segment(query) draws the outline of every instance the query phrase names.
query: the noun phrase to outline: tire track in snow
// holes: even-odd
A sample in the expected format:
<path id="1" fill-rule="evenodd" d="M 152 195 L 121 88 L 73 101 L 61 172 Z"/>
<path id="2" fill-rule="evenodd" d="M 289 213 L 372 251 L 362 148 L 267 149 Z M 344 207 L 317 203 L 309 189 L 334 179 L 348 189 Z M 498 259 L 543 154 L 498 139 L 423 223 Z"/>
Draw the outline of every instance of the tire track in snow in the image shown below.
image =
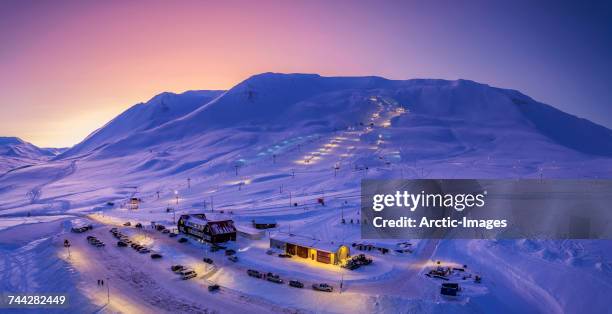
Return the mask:
<path id="1" fill-rule="evenodd" d="M 25 196 L 30 199 L 30 204 L 49 204 L 52 208 L 56 204 L 58 204 L 60 209 L 63 211 L 69 210 L 71 206 L 70 202 L 67 200 L 56 199 L 52 198 L 48 200 L 41 200 L 42 193 L 44 187 L 67 177 L 75 173 L 77 169 L 77 160 L 72 160 L 68 166 L 64 168 L 59 172 L 50 180 L 36 186 L 29 191 Z"/>

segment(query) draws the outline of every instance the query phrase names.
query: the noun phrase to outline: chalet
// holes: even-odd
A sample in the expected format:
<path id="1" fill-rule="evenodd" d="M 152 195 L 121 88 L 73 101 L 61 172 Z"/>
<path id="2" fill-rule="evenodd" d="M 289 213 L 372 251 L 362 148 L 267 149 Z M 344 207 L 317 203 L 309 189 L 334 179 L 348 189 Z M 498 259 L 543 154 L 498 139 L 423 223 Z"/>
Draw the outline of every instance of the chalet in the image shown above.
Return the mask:
<path id="1" fill-rule="evenodd" d="M 178 230 L 180 232 L 193 237 L 201 241 L 205 241 L 211 243 L 220 243 L 230 241 L 236 241 L 236 229 L 233 220 L 225 217 L 216 216 L 211 214 L 203 214 L 193 214 L 181 215 L 178 221 Z"/>
<path id="2" fill-rule="evenodd" d="M 257 229 L 266 229 L 275 228 L 277 224 L 276 220 L 275 220 L 271 218 L 264 217 L 260 217 L 262 218 L 257 218 L 252 220 L 253 227 Z"/>
<path id="3" fill-rule="evenodd" d="M 318 262 L 327 264 L 340 265 L 350 256 L 350 251 L 348 246 L 339 243 L 335 244 L 332 242 L 326 242 L 306 237 L 290 234 L 278 234 L 270 237 L 270 247 L 276 249 L 282 250 L 284 253 Z"/>

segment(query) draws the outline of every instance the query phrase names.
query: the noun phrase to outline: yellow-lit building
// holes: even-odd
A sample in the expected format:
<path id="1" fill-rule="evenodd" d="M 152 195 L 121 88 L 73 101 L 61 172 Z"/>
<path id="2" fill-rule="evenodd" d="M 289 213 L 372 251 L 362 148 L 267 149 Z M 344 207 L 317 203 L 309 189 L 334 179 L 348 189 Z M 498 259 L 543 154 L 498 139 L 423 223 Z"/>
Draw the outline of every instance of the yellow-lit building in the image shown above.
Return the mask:
<path id="1" fill-rule="evenodd" d="M 291 234 L 278 234 L 270 237 L 270 248 L 281 250 L 284 252 L 293 256 L 297 256 L 302 258 L 327 264 L 340 265 L 350 256 L 350 251 L 349 247 L 341 243 L 327 242 L 322 241 L 302 236 Z"/>

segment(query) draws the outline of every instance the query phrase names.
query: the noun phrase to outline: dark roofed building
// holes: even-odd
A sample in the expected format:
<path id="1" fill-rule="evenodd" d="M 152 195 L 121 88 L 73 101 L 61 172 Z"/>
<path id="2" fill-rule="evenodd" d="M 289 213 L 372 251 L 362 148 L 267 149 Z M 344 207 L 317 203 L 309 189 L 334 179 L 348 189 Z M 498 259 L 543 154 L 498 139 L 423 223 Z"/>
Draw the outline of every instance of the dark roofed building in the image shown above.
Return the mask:
<path id="1" fill-rule="evenodd" d="M 277 224 L 276 220 L 272 218 L 265 217 L 261 217 L 252 220 L 253 226 L 254 228 L 259 229 L 266 229 L 275 228 Z"/>
<path id="2" fill-rule="evenodd" d="M 202 213 L 203 214 L 195 214 L 181 215 L 178 221 L 178 229 L 180 232 L 196 238 L 202 241 L 213 243 L 219 243 L 236 240 L 236 229 L 233 220 L 225 217 L 213 216 L 207 217 L 207 215 Z"/>

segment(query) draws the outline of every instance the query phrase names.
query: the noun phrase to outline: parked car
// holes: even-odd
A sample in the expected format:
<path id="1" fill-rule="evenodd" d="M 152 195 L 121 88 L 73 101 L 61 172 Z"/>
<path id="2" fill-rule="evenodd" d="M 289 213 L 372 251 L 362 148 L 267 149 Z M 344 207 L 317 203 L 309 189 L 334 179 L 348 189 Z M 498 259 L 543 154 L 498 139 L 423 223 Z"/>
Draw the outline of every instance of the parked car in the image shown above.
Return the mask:
<path id="1" fill-rule="evenodd" d="M 136 223 L 135 227 L 138 228 L 143 228 L 142 224 L 140 223 Z"/>
<path id="2" fill-rule="evenodd" d="M 114 233 L 116 233 L 118 231 L 117 228 L 113 227 L 115 228 L 111 228 L 109 231 L 109 232 Z"/>
<path id="3" fill-rule="evenodd" d="M 232 249 L 229 249 L 225 250 L 225 255 L 229 256 L 232 255 L 236 254 L 236 251 Z"/>
<path id="4" fill-rule="evenodd" d="M 238 257 L 234 255 L 230 256 L 229 255 L 228 260 L 229 260 L 233 262 L 237 262 L 238 261 Z"/>
<path id="5" fill-rule="evenodd" d="M 162 232 L 163 234 L 167 234 L 171 232 L 170 231 L 169 229 L 163 229 Z"/>
<path id="6" fill-rule="evenodd" d="M 220 286 L 217 284 L 212 284 L 214 285 L 209 285 L 208 287 L 208 291 L 211 292 L 212 292 L 216 291 L 220 289 Z"/>
<path id="7" fill-rule="evenodd" d="M 215 262 L 210 258 L 205 257 L 204 256 L 203 261 L 208 264 L 212 264 Z"/>
<path id="8" fill-rule="evenodd" d="M 154 253 L 149 256 L 153 259 L 158 259 L 162 258 L 162 255 L 158 253 Z"/>
<path id="9" fill-rule="evenodd" d="M 148 253 L 152 252 L 148 249 L 149 248 L 143 247 L 137 251 L 142 254 Z"/>
<path id="10" fill-rule="evenodd" d="M 159 225 L 155 225 L 155 229 L 158 231 L 161 231 L 166 229 L 165 226 L 161 225 L 157 224 Z"/>
<path id="11" fill-rule="evenodd" d="M 280 277 L 276 276 L 277 277 L 268 277 L 266 278 L 268 281 L 280 284 L 284 283 L 283 282 L 283 281 Z"/>
<path id="12" fill-rule="evenodd" d="M 191 270 L 187 272 L 186 272 L 181 275 L 181 277 L 183 280 L 187 280 L 193 278 L 197 276 L 197 273 L 195 271 Z"/>
<path id="13" fill-rule="evenodd" d="M 182 265 L 176 264 L 178 265 L 172 265 L 170 269 L 174 272 L 177 273 L 183 270 L 185 267 Z"/>
<path id="14" fill-rule="evenodd" d="M 179 234 L 172 232 L 170 234 L 169 232 L 169 237 L 175 237 Z"/>
<path id="15" fill-rule="evenodd" d="M 304 284 L 299 281 L 295 280 L 291 280 L 290 279 L 289 284 L 291 287 L 302 288 L 304 287 Z"/>
<path id="16" fill-rule="evenodd" d="M 124 223 L 123 226 L 129 226 L 127 227 L 131 226 L 131 224 L 128 220 L 128 222 Z"/>
<path id="17" fill-rule="evenodd" d="M 278 257 L 283 258 L 289 258 L 293 257 L 291 255 L 286 253 L 281 253 L 283 254 L 279 254 Z"/>
<path id="18" fill-rule="evenodd" d="M 259 271 L 251 269 L 249 269 L 248 271 L 247 269 L 247 274 L 252 277 L 258 278 L 262 278 L 263 276 Z"/>
<path id="19" fill-rule="evenodd" d="M 312 287 L 314 290 L 326 292 L 333 292 L 333 287 L 325 283 L 320 283 L 316 284 L 313 284 Z"/>
<path id="20" fill-rule="evenodd" d="M 117 244 L 118 247 L 127 247 L 127 243 L 126 243 L 122 241 L 118 241 Z"/>
<path id="21" fill-rule="evenodd" d="M 180 243 L 184 243 L 188 242 L 188 239 L 184 237 L 182 237 L 177 241 Z"/>

